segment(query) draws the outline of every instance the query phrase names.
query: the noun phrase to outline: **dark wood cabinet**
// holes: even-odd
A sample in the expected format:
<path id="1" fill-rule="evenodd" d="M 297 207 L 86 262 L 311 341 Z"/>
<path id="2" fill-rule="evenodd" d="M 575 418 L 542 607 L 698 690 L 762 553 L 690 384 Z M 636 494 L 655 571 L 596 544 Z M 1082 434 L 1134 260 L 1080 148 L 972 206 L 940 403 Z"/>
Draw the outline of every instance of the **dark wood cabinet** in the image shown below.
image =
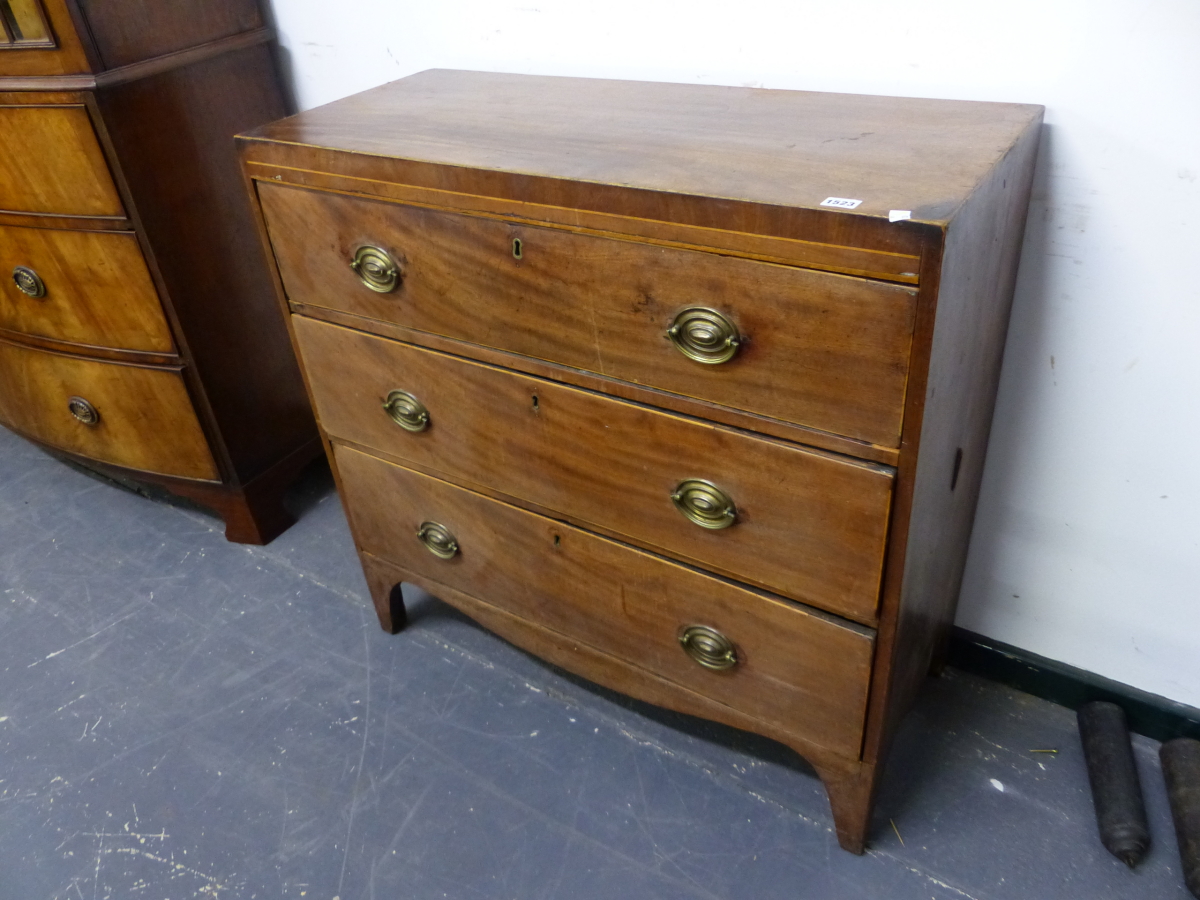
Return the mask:
<path id="1" fill-rule="evenodd" d="M 841 845 L 861 853 L 887 744 L 951 627 L 975 509 L 1031 185 L 1042 107 L 1032 106 L 430 71 L 264 127 L 241 138 L 244 167 L 278 277 L 280 297 L 382 625 L 392 631 L 405 624 L 400 582 L 416 583 L 522 647 L 587 678 L 654 703 L 764 734 L 790 745 L 813 765 L 826 784 Z"/>
<path id="2" fill-rule="evenodd" d="M 217 510 L 232 541 L 265 543 L 291 522 L 280 501 L 286 485 L 321 449 L 241 183 L 233 135 L 286 113 L 272 52 L 270 31 L 255 0 L 0 0 L 0 422 L 46 447 L 116 476 L 152 482 Z"/>

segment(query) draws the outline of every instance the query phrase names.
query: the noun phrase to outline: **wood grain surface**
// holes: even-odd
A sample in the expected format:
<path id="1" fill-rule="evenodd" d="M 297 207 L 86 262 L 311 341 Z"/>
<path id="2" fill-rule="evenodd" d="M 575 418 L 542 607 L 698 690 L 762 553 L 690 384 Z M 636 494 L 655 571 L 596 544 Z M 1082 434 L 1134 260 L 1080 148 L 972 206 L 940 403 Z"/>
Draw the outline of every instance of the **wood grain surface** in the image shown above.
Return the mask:
<path id="1" fill-rule="evenodd" d="M 88 216 L 123 216 L 124 209 L 84 105 L 35 105 L 37 95 L 22 105 L 0 105 L 0 209 L 11 211 Z"/>
<path id="2" fill-rule="evenodd" d="M 337 439 L 334 461 L 382 624 L 397 625 L 395 581 L 412 580 L 543 658 L 632 695 L 783 739 L 813 761 L 828 789 L 841 846 L 862 853 L 887 746 L 951 623 L 978 490 L 1042 113 L 1036 106 L 431 71 L 277 122 L 241 138 L 244 163 L 270 220 L 272 238 L 322 422 Z M 805 736 L 812 720 L 763 710 L 760 696 L 698 692 L 658 666 L 670 663 L 669 640 L 650 641 L 672 598 L 641 626 L 621 630 L 630 596 L 640 618 L 644 584 L 668 596 L 654 573 L 661 565 L 753 595 L 787 548 L 795 574 L 837 558 L 795 549 L 813 536 L 795 518 L 735 559 L 721 559 L 721 541 L 768 523 L 771 496 L 835 515 L 864 496 L 861 482 L 798 478 L 810 458 L 853 468 L 857 464 L 764 437 L 768 434 L 896 466 L 876 473 L 888 484 L 888 509 L 882 580 L 869 617 L 795 591 L 852 629 L 875 624 L 862 743 L 835 720 L 819 726 L 843 735 L 818 745 Z M 698 550 L 641 533 L 667 472 L 683 462 L 746 498 L 745 519 Z M 708 306 L 727 314 L 748 339 L 733 362 L 698 371 L 663 338 L 671 319 L 685 306 Z M 361 244 L 377 244 L 397 256 L 404 280 L 394 295 L 371 295 L 346 266 Z M 375 411 L 391 388 L 412 391 L 429 407 L 433 425 L 421 434 L 404 434 Z M 431 556 L 413 536 L 418 521 L 438 515 L 465 548 L 448 563 Z M 338 337 L 333 322 L 423 347 L 402 347 L 364 336 Z M 792 651 L 786 639 L 746 655 L 785 663 Z M 858 689 L 830 655 L 825 672 Z M 637 514 L 622 520 L 621 500 L 639 498 Z M 849 198 L 853 209 L 823 207 L 829 197 Z M 619 547 L 612 558 L 578 547 Z M 845 707 L 855 729 L 861 724 L 856 703 Z M 891 210 L 910 211 L 911 219 L 889 222 Z M 653 533 L 672 534 L 665 518 Z"/>
<path id="3" fill-rule="evenodd" d="M 353 154 L 429 161 L 464 170 L 537 174 L 558 180 L 684 195 L 752 201 L 785 207 L 817 209 L 828 196 L 863 200 L 851 216 L 886 217 L 891 209 L 911 210 L 918 221 L 946 222 L 1023 131 L 1040 116 L 1040 107 L 1027 105 L 472 72 L 429 70 L 266 126 L 255 133 L 257 139 L 338 149 Z"/>
<path id="4" fill-rule="evenodd" d="M 802 269 L 411 207 L 263 184 L 259 191 L 284 285 L 292 302 L 333 308 L 560 363 L 885 446 L 898 445 L 916 296 L 910 287 Z M 665 337 L 678 311 L 694 306 L 716 309 L 735 323 L 747 341 L 730 362 L 709 366 L 686 358 Z M 395 292 L 381 295 L 363 286 L 347 264 L 361 245 L 378 245 L 396 257 L 404 277 Z M 514 256 L 514 241 L 521 241 L 521 258 Z"/>
<path id="5" fill-rule="evenodd" d="M 874 622 L 887 528 L 892 478 L 887 469 L 798 447 L 400 343 L 297 317 L 293 323 L 320 423 L 330 436 L 350 440 L 447 475 L 448 479 L 492 490 L 612 531 L 646 546 L 863 622 Z M 737 505 L 737 523 L 723 530 L 706 530 L 683 517 L 670 498 L 678 483 L 689 478 L 707 479 L 728 493 Z M 382 405 L 393 388 L 413 393 L 429 410 L 431 425 L 415 434 L 396 426 Z"/>
<path id="6" fill-rule="evenodd" d="M 633 239 L 649 244 L 701 251 L 910 284 L 918 283 L 920 259 L 915 252 L 894 252 L 733 230 L 727 227 L 701 226 L 643 218 L 636 215 L 608 213 L 417 186 L 409 184 L 302 169 L 268 161 L 284 157 L 278 147 L 261 143 L 242 142 L 243 152 L 247 152 L 246 171 L 254 179 L 434 208 L 504 219 L 520 224 L 549 225 L 600 236 Z"/>
<path id="7" fill-rule="evenodd" d="M 0 226 L 0 328 L 84 345 L 162 353 L 175 350 L 171 332 L 135 234 Z M 32 268 L 46 285 L 45 297 L 34 299 L 20 292 L 10 276 L 16 265 Z"/>
<path id="8" fill-rule="evenodd" d="M 911 263 L 941 231 L 941 225 L 908 220 L 899 222 L 828 208 L 812 209 L 759 202 L 713 198 L 596 182 L 564 180 L 543 174 L 468 168 L 412 159 L 343 152 L 333 148 L 269 142 L 250 133 L 239 136 L 247 164 L 276 167 L 272 180 L 343 190 L 353 183 L 349 191 L 411 202 L 411 191 L 457 196 L 461 201 L 435 205 L 453 208 L 498 209 L 502 214 L 519 218 L 530 207 L 559 210 L 544 221 L 593 222 L 610 218 L 635 219 L 640 224 L 624 233 L 655 237 L 673 233 L 676 227 L 747 235 L 744 240 L 733 239 L 734 249 L 756 245 L 759 239 L 793 241 L 863 252 L 869 258 L 894 254 L 893 265 L 867 265 L 858 274 L 907 279 L 917 274 Z M 804 264 L 830 262 L 803 252 L 803 260 L 789 254 L 786 262 Z M 845 267 L 835 262 L 834 271 L 849 271 L 858 266 Z M 573 211 L 581 214 L 578 220 L 571 220 Z M 394 188 L 377 188 L 382 183 Z"/>
<path id="9" fill-rule="evenodd" d="M 217 479 L 216 466 L 178 370 L 121 365 L 32 349 L 0 340 L 0 422 L 26 436 L 59 449 L 131 469 L 197 479 Z M 80 422 L 68 411 L 68 401 L 76 395 L 90 402 L 100 414 L 99 423 L 89 426 Z"/>
<path id="10" fill-rule="evenodd" d="M 261 4 L 255 0 L 45 0 L 58 49 L 6 50 L 0 54 L 0 332 L 10 370 L 16 358 L 37 360 L 17 390 L 1 383 L 12 426 L 27 436 L 122 477 L 153 481 L 220 512 L 230 540 L 264 544 L 293 521 L 282 501 L 291 479 L 320 452 L 320 442 L 240 180 L 232 135 L 287 113 Z M 100 425 L 86 430 L 60 422 L 59 388 L 69 384 L 77 395 L 104 397 Z M 47 283 L 48 295 L 37 302 L 16 293 L 8 279 L 13 265 L 30 265 Z"/>
<path id="11" fill-rule="evenodd" d="M 262 15 L 255 0 L 169 0 L 76 0 L 87 22 L 88 28 L 105 68 L 115 68 L 255 29 L 262 25 Z"/>
<path id="12" fill-rule="evenodd" d="M 652 555 L 339 446 L 334 451 L 356 539 L 364 550 L 560 634 L 562 641 L 584 643 L 760 719 L 806 735 L 814 744 L 857 757 L 873 641 L 869 630 L 849 627 L 769 596 L 752 592 Z M 681 628 L 702 624 L 723 633 L 735 645 L 739 664 L 725 672 L 703 669 L 684 652 L 677 638 Z M 460 551 L 451 561 L 434 557 L 415 536 L 418 526 L 427 519 L 446 525 L 458 539 Z"/>
<path id="13" fill-rule="evenodd" d="M 295 305 L 290 307 L 291 313 L 409 343 L 532 375 L 557 381 L 603 394 L 710 421 L 743 430 L 892 467 L 896 465 L 900 456 L 899 448 L 888 448 L 763 416 L 586 371 L 477 344 L 471 344 L 389 323 L 319 307 Z"/>
<path id="14" fill-rule="evenodd" d="M 208 412 L 233 478 L 242 485 L 316 437 L 315 427 L 240 177 L 232 137 L 239 130 L 284 114 L 285 106 L 268 44 L 237 48 L 207 60 L 97 91 L 97 101 L 164 287 L 164 296 L 193 373 L 198 377 L 197 401 Z"/>
<path id="15" fill-rule="evenodd" d="M 867 750 L 869 760 L 881 760 L 889 739 L 920 688 L 932 665 L 939 669 L 955 614 L 982 479 L 1039 142 L 1039 127 L 1036 121 L 979 187 L 948 230 L 943 252 L 930 256 L 927 290 L 937 295 L 926 303 L 915 344 L 921 375 L 911 387 L 896 504 L 897 529 L 891 539 L 880 652 L 882 660 L 873 689 L 874 705 Z"/>

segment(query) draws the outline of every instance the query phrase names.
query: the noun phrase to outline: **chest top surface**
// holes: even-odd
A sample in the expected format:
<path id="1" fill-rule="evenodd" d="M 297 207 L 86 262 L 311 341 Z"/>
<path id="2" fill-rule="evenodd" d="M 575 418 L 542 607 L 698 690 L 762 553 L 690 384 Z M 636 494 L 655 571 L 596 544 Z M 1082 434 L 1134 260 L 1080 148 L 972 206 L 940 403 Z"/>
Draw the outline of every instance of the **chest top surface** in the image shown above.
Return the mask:
<path id="1" fill-rule="evenodd" d="M 1042 112 L 1041 106 L 626 81 L 430 70 L 271 124 L 251 134 L 251 138 L 452 166 L 816 210 L 829 196 L 861 200 L 855 214 L 886 218 L 892 209 L 911 210 L 913 220 L 944 224 Z"/>

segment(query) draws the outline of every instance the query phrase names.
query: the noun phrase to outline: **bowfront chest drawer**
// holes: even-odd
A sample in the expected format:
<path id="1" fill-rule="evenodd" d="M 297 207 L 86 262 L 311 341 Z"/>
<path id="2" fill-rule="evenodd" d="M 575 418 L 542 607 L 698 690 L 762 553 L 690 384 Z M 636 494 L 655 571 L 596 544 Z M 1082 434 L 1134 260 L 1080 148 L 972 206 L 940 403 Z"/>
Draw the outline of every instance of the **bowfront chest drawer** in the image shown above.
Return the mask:
<path id="1" fill-rule="evenodd" d="M 54 452 L 123 480 L 149 482 L 209 506 L 224 518 L 229 539 L 262 544 L 291 523 L 281 494 L 301 468 L 321 451 L 286 330 L 276 314 L 271 274 L 254 240 L 254 223 L 243 193 L 232 138 L 238 130 L 282 116 L 284 105 L 270 50 L 271 37 L 256 0 L 188 0 L 183 4 L 132 0 L 0 0 L 0 423 Z"/>
<path id="2" fill-rule="evenodd" d="M 1037 146 L 1041 107 L 431 71 L 279 122 L 241 138 L 242 157 L 292 336 L 383 627 L 393 632 L 405 623 L 400 583 L 418 584 L 515 643 L 581 675 L 654 703 L 767 735 L 790 745 L 814 766 L 827 787 L 840 843 L 861 853 L 887 743 L 951 626 L 979 485 Z"/>
<path id="3" fill-rule="evenodd" d="M 0 208 L 20 212 L 77 216 L 121 217 L 125 211 L 85 103 L 82 96 L 76 101 L 37 103 L 48 98 L 36 94 L 33 101 L 0 107 L 0 131 L 6 138 L 0 145 Z M 0 55 L 0 66 L 6 61 Z"/>

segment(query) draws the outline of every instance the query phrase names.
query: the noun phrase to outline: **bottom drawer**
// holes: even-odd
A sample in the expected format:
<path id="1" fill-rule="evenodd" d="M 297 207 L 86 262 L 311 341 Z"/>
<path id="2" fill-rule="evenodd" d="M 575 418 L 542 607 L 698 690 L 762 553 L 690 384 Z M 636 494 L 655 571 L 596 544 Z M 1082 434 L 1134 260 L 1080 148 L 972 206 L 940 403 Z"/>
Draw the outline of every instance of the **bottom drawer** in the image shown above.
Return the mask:
<path id="1" fill-rule="evenodd" d="M 0 422 L 29 437 L 56 448 L 110 464 L 148 472 L 195 479 L 216 480 L 219 474 L 179 371 L 111 363 L 48 352 L 0 341 Z"/>
<path id="2" fill-rule="evenodd" d="M 858 757 L 863 729 L 873 646 L 873 632 L 805 608 L 375 458 L 335 444 L 335 458 L 356 541 L 367 552 L 643 669 L 765 722 L 774 723 L 840 754 Z"/>

